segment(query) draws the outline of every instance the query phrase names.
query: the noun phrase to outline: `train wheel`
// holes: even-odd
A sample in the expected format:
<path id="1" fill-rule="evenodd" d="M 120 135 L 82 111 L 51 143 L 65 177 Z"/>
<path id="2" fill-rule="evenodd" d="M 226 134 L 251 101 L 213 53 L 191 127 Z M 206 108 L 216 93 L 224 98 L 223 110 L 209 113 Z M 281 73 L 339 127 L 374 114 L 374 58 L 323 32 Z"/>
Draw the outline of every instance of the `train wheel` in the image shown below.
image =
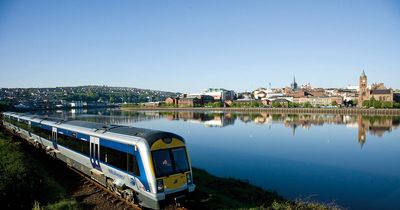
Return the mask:
<path id="1" fill-rule="evenodd" d="M 114 192 L 114 185 L 112 179 L 107 179 L 107 189 L 113 192 Z"/>
<path id="2" fill-rule="evenodd" d="M 136 204 L 137 202 L 137 201 L 136 197 L 134 193 L 131 189 L 128 189 L 124 190 L 124 191 L 122 195 L 124 199 L 128 202 Z"/>

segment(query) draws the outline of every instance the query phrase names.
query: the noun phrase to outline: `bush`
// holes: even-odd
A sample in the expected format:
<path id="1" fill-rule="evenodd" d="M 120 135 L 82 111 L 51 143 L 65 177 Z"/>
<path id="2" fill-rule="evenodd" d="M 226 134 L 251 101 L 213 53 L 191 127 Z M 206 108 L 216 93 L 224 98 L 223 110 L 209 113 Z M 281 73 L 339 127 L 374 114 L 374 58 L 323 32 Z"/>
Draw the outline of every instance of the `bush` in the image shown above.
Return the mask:
<path id="1" fill-rule="evenodd" d="M 29 170 L 25 164 L 23 154 L 19 151 L 19 147 L 11 142 L 9 138 L 6 137 L 2 134 L 0 134 L 0 202 L 5 205 L 9 208 L 26 208 L 28 203 L 24 202 L 30 194 L 35 189 L 30 186 L 35 186 L 35 181 L 30 178 L 28 174 Z"/>
<path id="2" fill-rule="evenodd" d="M 79 206 L 79 205 L 76 200 L 64 199 L 63 199 L 59 201 L 48 205 L 43 207 L 41 207 L 39 202 L 35 201 L 32 210 L 76 210 L 81 209 Z"/>
<path id="3" fill-rule="evenodd" d="M 306 102 L 305 104 L 304 102 L 304 108 L 312 108 L 312 106 L 310 102 Z"/>
<path id="4" fill-rule="evenodd" d="M 272 107 L 278 108 L 282 107 L 282 104 L 278 102 L 274 101 L 273 103 L 272 101 Z"/>
<path id="5" fill-rule="evenodd" d="M 223 103 L 221 102 L 210 102 L 208 103 L 207 103 L 203 106 L 207 107 L 211 107 L 215 108 L 218 107 L 222 107 L 223 105 Z"/>
<path id="6" fill-rule="evenodd" d="M 134 103 L 130 103 L 132 104 L 122 104 L 121 107 L 126 108 L 135 108 L 140 107 L 140 104 Z"/>
<path id="7" fill-rule="evenodd" d="M 32 205 L 35 200 L 50 202 L 56 201 L 66 196 L 65 189 L 58 183 L 55 180 L 48 172 L 40 161 L 33 159 L 31 156 L 24 153 L 20 143 L 14 141 L 9 137 L 4 135 L 0 129 L 0 202 L 5 209 L 28 209 L 32 208 Z"/>
<path id="8" fill-rule="evenodd" d="M 391 108 L 396 107 L 396 105 L 392 103 L 394 102 L 381 101 L 375 100 L 373 97 L 369 100 L 367 100 L 363 102 L 363 107 L 368 108 Z"/>

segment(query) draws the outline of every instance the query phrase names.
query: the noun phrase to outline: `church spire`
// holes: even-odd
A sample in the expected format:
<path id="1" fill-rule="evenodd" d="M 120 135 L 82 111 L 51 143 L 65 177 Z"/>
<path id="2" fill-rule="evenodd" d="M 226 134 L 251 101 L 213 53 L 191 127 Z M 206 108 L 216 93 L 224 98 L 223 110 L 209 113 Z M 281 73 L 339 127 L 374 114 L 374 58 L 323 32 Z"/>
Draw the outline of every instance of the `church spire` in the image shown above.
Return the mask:
<path id="1" fill-rule="evenodd" d="M 298 86 L 295 80 L 295 75 L 293 78 L 293 83 L 291 83 L 291 89 L 293 90 L 297 90 L 298 88 Z"/>
<path id="2" fill-rule="evenodd" d="M 362 77 L 366 77 L 366 75 L 364 69 L 363 70 L 361 77 L 362 75 Z"/>

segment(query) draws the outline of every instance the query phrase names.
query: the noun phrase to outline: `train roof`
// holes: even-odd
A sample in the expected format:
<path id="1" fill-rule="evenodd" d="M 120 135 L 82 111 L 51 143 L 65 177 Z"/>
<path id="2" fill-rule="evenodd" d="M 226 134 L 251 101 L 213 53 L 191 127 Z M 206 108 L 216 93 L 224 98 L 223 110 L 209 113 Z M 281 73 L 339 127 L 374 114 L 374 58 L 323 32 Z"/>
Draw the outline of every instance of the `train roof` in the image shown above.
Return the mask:
<path id="1" fill-rule="evenodd" d="M 172 138 L 176 138 L 185 141 L 182 137 L 176 134 L 169 132 L 150 129 L 140 128 L 128 126 L 111 124 L 106 124 L 102 123 L 85 121 L 73 120 L 68 120 L 61 118 L 57 118 L 26 114 L 18 113 L 7 112 L 6 114 L 10 114 L 26 118 L 37 121 L 40 123 L 43 121 L 48 121 L 53 122 L 56 126 L 59 125 L 63 127 L 67 127 L 71 126 L 89 129 L 96 135 L 100 132 L 102 134 L 119 134 L 123 135 L 128 136 L 138 137 L 146 140 L 150 146 L 158 139 Z"/>

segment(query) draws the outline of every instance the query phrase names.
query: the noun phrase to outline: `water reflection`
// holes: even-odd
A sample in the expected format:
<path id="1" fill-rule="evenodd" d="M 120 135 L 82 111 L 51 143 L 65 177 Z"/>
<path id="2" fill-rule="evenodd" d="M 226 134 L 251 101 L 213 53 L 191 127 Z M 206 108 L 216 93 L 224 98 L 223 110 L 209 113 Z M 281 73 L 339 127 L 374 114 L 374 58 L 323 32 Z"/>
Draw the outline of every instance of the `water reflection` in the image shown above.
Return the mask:
<path id="1" fill-rule="evenodd" d="M 137 122 L 164 119 L 172 121 L 182 121 L 192 123 L 202 124 L 206 127 L 222 127 L 234 125 L 236 121 L 240 121 L 244 123 L 252 123 L 260 125 L 270 125 L 275 123 L 279 123 L 292 130 L 292 135 L 296 136 L 296 130 L 300 128 L 308 130 L 314 126 L 322 126 L 325 124 L 344 125 L 348 128 L 358 128 L 358 141 L 362 149 L 367 140 L 367 132 L 371 135 L 381 137 L 400 126 L 400 116 L 376 116 L 346 115 L 328 114 L 322 115 L 300 114 L 273 114 L 265 112 L 256 113 L 236 112 L 210 112 L 178 111 L 169 112 L 161 111 L 125 111 L 109 109 L 77 109 L 75 110 L 37 113 L 55 116 L 63 118 L 76 119 L 111 124 L 132 125 Z"/>

